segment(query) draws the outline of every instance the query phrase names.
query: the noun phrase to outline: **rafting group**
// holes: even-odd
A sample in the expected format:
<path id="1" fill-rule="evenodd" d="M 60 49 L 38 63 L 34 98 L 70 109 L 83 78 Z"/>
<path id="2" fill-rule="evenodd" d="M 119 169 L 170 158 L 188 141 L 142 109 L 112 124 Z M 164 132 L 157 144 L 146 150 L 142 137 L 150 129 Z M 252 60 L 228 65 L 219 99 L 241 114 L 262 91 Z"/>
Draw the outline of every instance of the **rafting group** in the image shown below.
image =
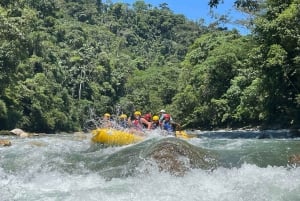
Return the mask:
<path id="1" fill-rule="evenodd" d="M 96 143 L 100 143 L 108 145 L 123 145 L 135 143 L 142 140 L 152 131 L 156 130 L 160 134 L 164 136 L 173 136 L 187 139 L 193 137 L 194 137 L 181 130 L 179 124 L 175 123 L 170 115 L 165 110 L 161 110 L 158 115 L 151 115 L 151 113 L 147 113 L 143 114 L 139 111 L 135 111 L 131 117 L 129 117 L 125 114 L 122 114 L 117 117 L 112 117 L 109 113 L 105 113 L 100 121 L 100 125 L 96 129 L 92 130 L 93 138 L 92 136 L 92 141 Z"/>
<path id="2" fill-rule="evenodd" d="M 143 114 L 139 111 L 135 111 L 131 117 L 129 117 L 125 114 L 121 114 L 117 119 L 113 119 L 109 113 L 105 113 L 102 120 L 101 121 L 101 127 L 106 128 L 113 128 L 126 129 L 130 131 L 131 132 L 138 134 L 144 133 L 146 131 L 154 130 L 159 129 L 165 135 L 174 135 L 176 128 L 180 125 L 176 123 L 175 123 L 171 117 L 171 115 L 165 112 L 167 111 L 164 110 L 160 110 L 159 115 L 153 115 L 152 117 L 151 113 L 147 113 Z"/>

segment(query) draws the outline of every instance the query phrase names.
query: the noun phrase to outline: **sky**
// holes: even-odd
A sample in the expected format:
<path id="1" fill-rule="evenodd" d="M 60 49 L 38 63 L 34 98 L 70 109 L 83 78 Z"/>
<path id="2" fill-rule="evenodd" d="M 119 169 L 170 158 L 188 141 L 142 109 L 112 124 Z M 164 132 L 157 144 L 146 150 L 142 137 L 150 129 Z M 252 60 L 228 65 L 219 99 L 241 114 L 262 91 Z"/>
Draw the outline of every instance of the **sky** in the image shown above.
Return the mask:
<path id="1" fill-rule="evenodd" d="M 163 3 L 167 3 L 169 8 L 176 14 L 182 14 L 186 16 L 189 20 L 197 21 L 200 19 L 204 19 L 206 25 L 214 21 L 210 14 L 210 9 L 208 5 L 208 0 L 144 0 L 145 3 L 153 5 L 155 7 L 159 7 L 159 5 Z M 220 3 L 217 8 L 213 8 L 213 12 L 219 14 L 217 15 L 227 14 L 230 16 L 230 20 L 234 21 L 236 20 L 246 18 L 245 14 L 239 12 L 235 10 L 233 6 L 235 0 L 224 0 L 225 3 Z M 250 31 L 240 25 L 232 24 L 225 24 L 230 29 L 235 28 L 240 31 L 242 35 L 250 34 Z M 126 3 L 131 5 L 137 0 L 114 0 L 111 2 L 119 2 Z"/>

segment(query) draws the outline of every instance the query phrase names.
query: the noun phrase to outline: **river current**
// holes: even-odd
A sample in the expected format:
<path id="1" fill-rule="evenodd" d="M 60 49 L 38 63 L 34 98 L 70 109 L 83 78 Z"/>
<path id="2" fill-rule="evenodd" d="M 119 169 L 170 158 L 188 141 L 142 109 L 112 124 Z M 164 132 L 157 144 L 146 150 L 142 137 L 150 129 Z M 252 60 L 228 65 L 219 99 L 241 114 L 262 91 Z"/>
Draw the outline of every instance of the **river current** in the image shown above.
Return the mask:
<path id="1" fill-rule="evenodd" d="M 156 167 L 141 165 L 132 166 L 132 159 L 126 159 L 123 150 L 133 148 L 138 145 L 130 145 L 119 147 L 103 147 L 90 144 L 91 133 L 81 137 L 71 134 L 53 134 L 39 137 L 23 138 L 12 136 L 0 136 L 3 139 L 10 139 L 13 145 L 9 147 L 0 147 L 0 201 L 96 201 L 136 201 L 180 201 L 184 200 L 191 201 L 300 201 L 300 167 L 288 163 L 289 157 L 295 154 L 300 154 L 300 138 L 259 138 L 246 132 L 238 133 L 238 137 L 225 137 L 235 135 L 231 132 L 225 131 L 221 134 L 210 132 L 199 134 L 199 137 L 186 140 L 191 144 L 213 152 L 218 156 L 218 165 L 214 170 L 194 169 L 189 170 L 182 176 L 176 176 L 164 171 L 159 171 Z M 117 168 L 106 161 L 113 154 L 126 162 L 118 166 L 119 176 L 107 178 L 104 173 L 109 171 L 115 172 Z M 133 169 L 140 174 L 127 174 Z M 102 164 L 104 160 L 107 164 L 104 171 Z M 267 136 L 272 136 L 272 131 L 268 131 Z"/>

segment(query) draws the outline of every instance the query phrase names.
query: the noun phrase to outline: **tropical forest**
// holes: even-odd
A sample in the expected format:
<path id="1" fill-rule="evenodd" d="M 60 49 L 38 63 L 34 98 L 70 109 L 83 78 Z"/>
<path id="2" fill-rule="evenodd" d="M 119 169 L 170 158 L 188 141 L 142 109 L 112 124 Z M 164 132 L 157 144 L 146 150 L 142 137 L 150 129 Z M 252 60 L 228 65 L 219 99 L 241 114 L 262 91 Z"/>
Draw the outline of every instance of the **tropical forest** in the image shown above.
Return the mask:
<path id="1" fill-rule="evenodd" d="M 84 129 L 85 122 L 93 116 L 101 116 L 107 112 L 113 114 L 123 113 L 129 115 L 138 110 L 155 114 L 164 108 L 184 129 L 201 129 L 205 130 L 222 129 L 253 128 L 270 129 L 300 128 L 300 0 L 236 0 L 233 6 L 250 17 L 241 23 L 250 30 L 249 34 L 242 34 L 236 29 L 228 29 L 220 19 L 208 25 L 203 20 L 193 21 L 188 19 L 182 14 L 175 14 L 165 2 L 156 7 L 141 0 L 137 0 L 131 5 L 125 3 L 97 0 L 0 0 L 0 130 L 19 128 L 32 132 L 53 133 L 79 131 Z M 226 1 L 207 0 L 207 4 L 213 9 Z"/>

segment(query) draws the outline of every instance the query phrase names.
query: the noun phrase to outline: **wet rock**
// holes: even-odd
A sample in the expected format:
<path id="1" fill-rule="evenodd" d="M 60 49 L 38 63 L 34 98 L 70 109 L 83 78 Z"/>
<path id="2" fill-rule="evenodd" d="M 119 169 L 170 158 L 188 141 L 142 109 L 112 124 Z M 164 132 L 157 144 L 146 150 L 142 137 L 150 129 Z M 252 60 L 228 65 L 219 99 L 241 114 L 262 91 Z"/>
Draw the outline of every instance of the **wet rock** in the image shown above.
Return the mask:
<path id="1" fill-rule="evenodd" d="M 189 170 L 195 168 L 199 168 L 209 170 L 215 169 L 217 163 L 216 159 L 216 155 L 212 154 L 207 150 L 202 149 L 191 144 L 186 141 L 171 137 L 172 138 L 166 138 L 159 141 L 150 146 L 144 153 L 146 158 L 150 158 L 154 160 L 157 164 L 160 171 L 165 171 L 169 172 L 174 175 L 178 176 L 182 176 Z"/>
<path id="2" fill-rule="evenodd" d="M 21 129 L 17 128 L 14 129 L 8 132 L 12 133 L 10 134 L 16 135 L 22 138 L 25 138 L 35 136 L 39 136 L 43 134 L 41 133 L 30 133 L 26 132 Z"/>
<path id="3" fill-rule="evenodd" d="M 22 132 L 19 136 L 22 138 L 25 138 L 31 136 L 27 133 L 25 132 L 23 134 Z"/>
<path id="4" fill-rule="evenodd" d="M 291 156 L 290 156 L 288 161 L 289 163 L 289 164 L 293 165 L 300 166 L 300 154 L 295 154 Z"/>
<path id="5" fill-rule="evenodd" d="M 0 139 L 0 145 L 3 146 L 11 146 L 11 141 L 9 140 L 4 139 Z"/>
<path id="6" fill-rule="evenodd" d="M 122 149 L 121 150 L 103 158 L 101 157 L 94 157 L 86 164 L 89 168 L 98 172 L 107 179 L 118 177 L 124 177 L 147 173 L 154 169 L 157 169 L 162 172 L 168 172 L 173 175 L 178 176 L 182 176 L 190 170 L 195 168 L 199 168 L 207 170 L 212 170 L 216 167 L 217 161 L 216 155 L 205 149 L 202 149 L 191 144 L 184 140 L 173 137 L 167 138 L 151 139 L 132 145 Z M 101 150 L 101 147 L 94 147 L 89 151 L 97 151 L 97 148 Z"/>
<path id="7" fill-rule="evenodd" d="M 26 137 L 27 135 L 27 138 L 29 134 L 22 130 L 23 129 L 16 128 L 10 131 L 10 132 L 18 136 Z"/>

